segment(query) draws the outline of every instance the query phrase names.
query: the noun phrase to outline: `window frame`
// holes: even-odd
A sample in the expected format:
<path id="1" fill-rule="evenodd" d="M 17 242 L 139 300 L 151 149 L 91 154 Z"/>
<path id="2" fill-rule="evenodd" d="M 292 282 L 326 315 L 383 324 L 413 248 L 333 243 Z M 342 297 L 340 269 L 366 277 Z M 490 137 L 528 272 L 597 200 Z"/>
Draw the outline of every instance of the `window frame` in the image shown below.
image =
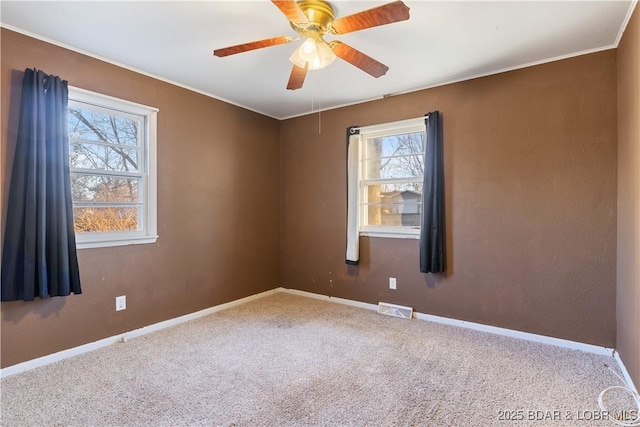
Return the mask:
<path id="1" fill-rule="evenodd" d="M 110 175 L 135 177 L 139 178 L 141 183 L 138 191 L 143 192 L 139 203 L 142 207 L 141 221 L 142 229 L 132 231 L 120 231 L 76 233 L 76 248 L 81 249 L 120 246 L 135 244 L 148 244 L 156 242 L 158 237 L 157 232 L 157 115 L 159 109 L 75 87 L 69 86 L 68 109 L 75 107 L 83 108 L 83 106 L 109 114 L 115 113 L 125 117 L 130 116 L 142 118 L 143 129 L 138 131 L 143 135 L 139 150 L 143 165 L 138 171 L 120 174 L 96 169 L 95 175 Z M 72 168 L 70 164 L 70 173 L 83 173 L 91 175 L 91 169 Z M 71 137 L 68 142 L 71 146 Z"/>
<path id="2" fill-rule="evenodd" d="M 404 178 L 398 179 L 374 179 L 368 180 L 365 176 L 366 170 L 365 163 L 367 159 L 365 154 L 367 139 L 376 138 L 401 134 L 423 132 L 423 148 L 426 148 L 426 126 L 424 118 L 412 119 L 361 127 L 359 133 L 357 171 L 358 180 L 357 199 L 358 213 L 357 211 L 358 235 L 362 236 L 390 238 L 420 239 L 420 227 L 406 226 L 365 225 L 368 213 L 366 208 L 367 198 L 367 184 L 375 182 L 383 182 L 394 183 L 394 181 L 408 181 Z M 422 216 L 422 208 L 420 212 Z"/>

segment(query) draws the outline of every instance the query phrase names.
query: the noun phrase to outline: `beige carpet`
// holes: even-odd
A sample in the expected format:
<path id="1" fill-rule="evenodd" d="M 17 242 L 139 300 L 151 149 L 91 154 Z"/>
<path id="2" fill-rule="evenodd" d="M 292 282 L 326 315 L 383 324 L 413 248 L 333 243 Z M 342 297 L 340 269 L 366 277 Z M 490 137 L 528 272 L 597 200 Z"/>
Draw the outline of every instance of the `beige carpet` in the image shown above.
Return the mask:
<path id="1" fill-rule="evenodd" d="M 614 425 L 599 418 L 598 395 L 605 388 L 620 382 L 604 365 L 616 366 L 612 358 L 416 320 L 399 319 L 352 307 L 280 293 L 222 312 L 1 380 L 2 426 L 38 425 L 111 426 L 361 426 Z M 624 401 L 613 396 L 616 405 L 631 405 L 631 399 Z M 508 418 L 525 418 L 515 422 Z"/>

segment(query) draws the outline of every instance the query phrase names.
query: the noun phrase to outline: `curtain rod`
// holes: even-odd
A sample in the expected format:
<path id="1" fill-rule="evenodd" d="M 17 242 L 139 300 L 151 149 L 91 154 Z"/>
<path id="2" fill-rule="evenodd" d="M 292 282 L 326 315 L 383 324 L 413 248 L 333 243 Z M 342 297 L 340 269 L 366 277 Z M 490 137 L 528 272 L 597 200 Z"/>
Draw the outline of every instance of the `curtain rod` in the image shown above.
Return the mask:
<path id="1" fill-rule="evenodd" d="M 400 127 L 409 123 L 415 121 L 422 119 L 423 120 L 429 117 L 429 113 L 424 115 L 424 116 L 392 122 L 385 123 L 366 126 L 354 126 L 348 128 L 350 134 L 354 134 L 362 129 L 380 127 L 391 128 L 396 127 Z"/>

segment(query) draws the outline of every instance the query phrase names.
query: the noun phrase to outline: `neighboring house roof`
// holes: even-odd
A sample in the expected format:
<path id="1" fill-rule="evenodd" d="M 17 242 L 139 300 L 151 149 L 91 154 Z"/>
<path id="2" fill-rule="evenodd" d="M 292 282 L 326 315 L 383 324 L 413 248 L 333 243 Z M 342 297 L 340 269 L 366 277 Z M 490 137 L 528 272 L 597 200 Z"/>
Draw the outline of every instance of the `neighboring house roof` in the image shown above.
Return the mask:
<path id="1" fill-rule="evenodd" d="M 381 197 L 386 198 L 397 198 L 399 195 L 403 200 L 412 199 L 416 199 L 421 197 L 421 194 L 414 191 L 408 190 L 404 190 L 406 191 L 380 192 Z"/>

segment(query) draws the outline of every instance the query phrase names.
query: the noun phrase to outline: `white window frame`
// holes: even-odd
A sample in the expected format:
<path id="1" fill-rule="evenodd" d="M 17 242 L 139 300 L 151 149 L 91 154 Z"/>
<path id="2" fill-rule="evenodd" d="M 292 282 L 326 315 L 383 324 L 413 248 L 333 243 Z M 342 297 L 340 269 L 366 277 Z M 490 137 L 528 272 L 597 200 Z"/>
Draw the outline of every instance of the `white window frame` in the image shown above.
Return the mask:
<path id="1" fill-rule="evenodd" d="M 358 208 L 358 231 L 360 236 L 415 239 L 419 239 L 420 235 L 420 228 L 407 226 L 376 226 L 366 225 L 366 218 L 368 213 L 366 208 L 367 198 L 366 184 L 374 181 L 394 183 L 390 180 L 373 180 L 367 181 L 365 178 L 365 154 L 366 140 L 368 139 L 407 133 L 423 132 L 426 147 L 426 127 L 424 118 L 411 119 L 363 127 L 360 128 L 360 136 L 358 150 L 358 170 L 357 174 L 358 178 L 357 204 Z M 397 181 L 405 181 L 403 178 Z"/>
<path id="2" fill-rule="evenodd" d="M 137 244 L 147 244 L 156 242 L 158 237 L 157 232 L 157 114 L 159 110 L 155 108 L 78 88 L 69 86 L 69 107 L 78 107 L 89 106 L 94 109 L 101 109 L 107 112 L 116 112 L 123 116 L 132 115 L 143 118 L 142 141 L 142 159 L 143 167 L 139 169 L 142 186 L 142 214 L 140 219 L 143 227 L 139 230 L 126 231 L 76 233 L 76 245 L 78 249 L 118 246 Z M 71 172 L 76 171 L 72 167 Z"/>

